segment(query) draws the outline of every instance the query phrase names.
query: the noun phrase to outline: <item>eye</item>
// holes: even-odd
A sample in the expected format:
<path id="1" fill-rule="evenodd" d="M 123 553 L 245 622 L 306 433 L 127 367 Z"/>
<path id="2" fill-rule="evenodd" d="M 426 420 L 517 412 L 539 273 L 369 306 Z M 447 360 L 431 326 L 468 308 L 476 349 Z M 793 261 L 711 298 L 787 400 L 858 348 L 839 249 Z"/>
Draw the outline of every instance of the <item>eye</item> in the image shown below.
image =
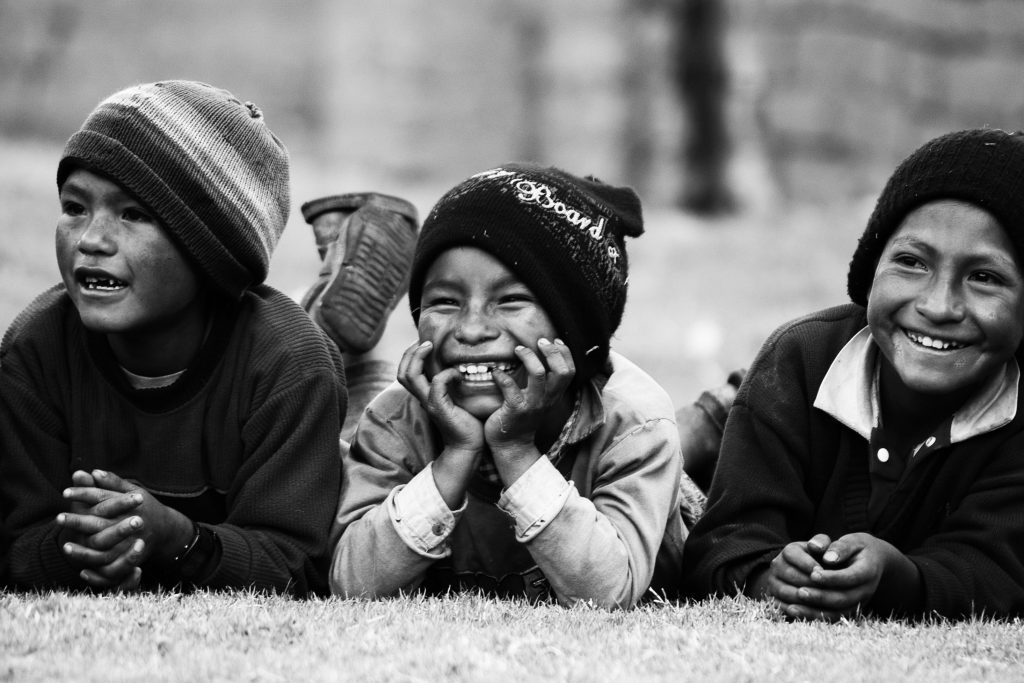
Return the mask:
<path id="1" fill-rule="evenodd" d="M 151 216 L 145 211 L 138 207 L 128 207 L 123 210 L 121 215 L 123 219 L 129 222 L 134 222 L 151 223 L 155 222 Z"/>
<path id="2" fill-rule="evenodd" d="M 996 286 L 1005 284 L 1006 280 L 1002 276 L 990 271 L 974 271 L 969 276 L 969 280 L 983 284 Z"/>
<path id="3" fill-rule="evenodd" d="M 501 296 L 498 300 L 499 304 L 509 304 L 532 303 L 534 300 L 531 295 L 524 293 L 509 293 Z"/>
<path id="4" fill-rule="evenodd" d="M 423 308 L 455 307 L 459 305 L 458 301 L 453 297 L 441 295 L 436 295 L 423 298 Z"/>
<path id="5" fill-rule="evenodd" d="M 893 255 L 892 260 L 895 264 L 912 269 L 921 268 L 925 268 L 923 261 L 915 255 L 906 252 Z"/>
<path id="6" fill-rule="evenodd" d="M 66 200 L 61 202 L 61 210 L 64 215 L 73 216 L 80 216 L 84 214 L 85 210 L 84 206 L 78 202 L 73 200 Z"/>

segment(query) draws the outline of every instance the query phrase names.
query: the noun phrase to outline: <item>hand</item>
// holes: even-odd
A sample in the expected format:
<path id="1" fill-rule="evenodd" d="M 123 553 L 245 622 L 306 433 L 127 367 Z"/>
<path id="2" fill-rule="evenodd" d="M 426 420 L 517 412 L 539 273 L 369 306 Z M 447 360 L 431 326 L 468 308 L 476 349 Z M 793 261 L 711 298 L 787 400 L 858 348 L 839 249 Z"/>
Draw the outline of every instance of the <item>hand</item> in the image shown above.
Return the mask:
<path id="1" fill-rule="evenodd" d="M 885 579 L 887 593 L 894 598 L 894 605 L 913 598 L 919 585 L 919 576 L 915 565 L 901 552 L 889 543 L 867 533 L 847 534 L 829 544 L 822 557 L 821 566 L 811 571 L 810 584 L 799 588 L 799 602 L 811 609 L 820 609 L 845 615 L 853 613 L 859 608 L 873 599 Z"/>
<path id="2" fill-rule="evenodd" d="M 517 346 L 515 352 L 527 373 L 527 386 L 521 388 L 508 374 L 498 369 L 491 371 L 503 395 L 503 403 L 484 423 L 484 436 L 494 458 L 495 464 L 506 486 L 510 485 L 540 457 L 536 444 L 537 432 L 564 396 L 575 375 L 575 367 L 569 348 L 560 340 L 550 341 L 542 337 L 537 343 L 540 356 L 527 346 Z"/>
<path id="3" fill-rule="evenodd" d="M 72 473 L 72 483 L 81 488 L 82 495 L 75 497 L 71 488 L 63 493 L 70 503 L 70 512 L 58 515 L 57 522 L 62 528 L 63 550 L 72 564 L 81 568 L 81 576 L 91 587 L 99 589 L 134 590 L 138 588 L 142 570 L 137 566 L 142 562 L 145 543 L 135 535 L 142 526 L 142 519 L 132 513 L 142 502 L 142 497 L 136 494 L 118 494 L 95 489 L 93 476 L 81 470 Z"/>
<path id="4" fill-rule="evenodd" d="M 125 533 L 125 526 L 145 543 L 139 551 L 141 562 L 152 557 L 161 562 L 170 561 L 183 546 L 191 540 L 193 529 L 192 521 L 179 512 L 162 504 L 145 489 L 122 479 L 116 475 L 102 470 L 92 470 L 91 475 L 94 486 L 74 487 L 65 490 L 64 497 L 71 502 L 92 505 L 92 515 L 108 520 L 108 540 L 111 527 Z M 65 513 L 63 525 L 70 529 L 95 536 L 95 523 L 75 513 Z M 122 507 L 125 503 L 118 505 L 118 501 L 129 501 L 134 505 L 131 519 L 125 519 Z"/>
<path id="5" fill-rule="evenodd" d="M 439 493 L 450 509 L 458 509 L 465 498 L 470 479 L 477 468 L 485 446 L 483 425 L 478 419 L 455 403 L 451 396 L 450 386 L 463 380 L 461 374 L 456 368 L 448 368 L 440 372 L 428 381 L 423 371 L 424 362 L 434 347 L 429 340 L 411 346 L 405 351 L 399 364 L 397 376 L 399 381 L 423 406 L 441 434 L 445 447 L 432 464 L 433 477 Z"/>
<path id="6" fill-rule="evenodd" d="M 454 402 L 449 387 L 462 381 L 461 373 L 455 368 L 444 369 L 428 381 L 423 371 L 425 361 L 433 349 L 433 342 L 426 341 L 412 345 L 406 349 L 399 364 L 397 375 L 398 380 L 424 407 L 434 424 L 438 427 L 445 445 L 459 451 L 480 453 L 485 448 L 483 426 L 479 420 Z"/>
<path id="7" fill-rule="evenodd" d="M 788 543 L 772 561 L 768 568 L 753 580 L 750 595 L 773 601 L 783 615 L 794 619 L 834 621 L 841 617 L 841 613 L 822 605 L 806 602 L 804 598 L 806 588 L 813 585 L 814 572 L 821 570 L 821 563 L 832 541 L 826 534 L 817 534 L 808 541 Z"/>

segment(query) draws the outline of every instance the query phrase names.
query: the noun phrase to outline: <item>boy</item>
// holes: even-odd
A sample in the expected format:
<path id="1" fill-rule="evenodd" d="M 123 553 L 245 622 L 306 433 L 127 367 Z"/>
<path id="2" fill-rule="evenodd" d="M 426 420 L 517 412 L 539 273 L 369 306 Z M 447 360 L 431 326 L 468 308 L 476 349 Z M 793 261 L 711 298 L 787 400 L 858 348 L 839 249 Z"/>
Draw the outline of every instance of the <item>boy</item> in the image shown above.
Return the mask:
<path id="1" fill-rule="evenodd" d="M 64 282 L 39 296 L 6 332 L 0 353 L 0 500 L 8 549 L 5 584 L 18 589 L 91 588 L 100 590 L 169 587 L 246 588 L 302 594 L 326 591 L 327 537 L 340 486 L 337 439 L 347 400 L 340 353 L 298 305 L 262 282 L 289 212 L 288 155 L 255 106 L 201 82 L 167 81 L 128 88 L 101 102 L 67 143 L 56 173 L 61 207 L 56 233 L 57 261 Z"/>
<path id="2" fill-rule="evenodd" d="M 1024 327 L 1024 203 L 1024 136 L 985 129 L 950 133 L 924 144 L 899 166 L 882 193 L 851 262 L 847 287 L 853 303 L 812 314 L 782 327 L 769 338 L 743 382 L 730 413 L 706 511 L 687 541 L 683 582 L 692 596 L 739 592 L 775 603 L 788 618 L 833 620 L 862 610 L 882 615 L 966 617 L 1014 615 L 1024 609 L 1024 411 L 1020 410 L 1019 363 Z"/>
<path id="3" fill-rule="evenodd" d="M 665 578 L 676 572 L 685 529 L 680 514 L 681 457 L 671 401 L 651 378 L 608 346 L 624 310 L 628 270 L 624 239 L 643 233 L 640 202 L 633 191 L 536 165 L 511 164 L 475 175 L 446 193 L 422 225 L 410 278 L 409 300 L 420 341 L 403 353 L 397 381 L 370 404 L 358 426 L 351 449 L 343 457 L 343 487 L 333 538 L 337 540 L 331 571 L 332 591 L 343 596 L 376 597 L 417 589 L 432 593 L 475 588 L 490 594 L 538 599 L 552 596 L 565 605 L 586 600 L 605 607 L 630 607 L 648 591 L 657 565 Z"/>

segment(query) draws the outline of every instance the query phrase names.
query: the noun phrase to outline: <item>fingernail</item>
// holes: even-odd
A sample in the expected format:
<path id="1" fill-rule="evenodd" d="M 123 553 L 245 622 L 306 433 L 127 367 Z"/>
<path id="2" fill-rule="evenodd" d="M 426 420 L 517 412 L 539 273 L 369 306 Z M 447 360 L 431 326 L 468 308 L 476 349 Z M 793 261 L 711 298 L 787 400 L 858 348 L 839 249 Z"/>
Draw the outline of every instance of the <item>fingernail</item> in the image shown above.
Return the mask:
<path id="1" fill-rule="evenodd" d="M 93 472 L 93 476 L 103 477 L 107 476 L 107 472 L 103 470 L 98 469 L 94 469 Z"/>
<path id="2" fill-rule="evenodd" d="M 145 542 L 141 539 L 139 539 L 134 542 L 133 546 L 133 550 L 137 553 L 141 553 L 145 547 Z"/>
<path id="3" fill-rule="evenodd" d="M 556 338 L 554 341 L 554 343 L 562 345 L 564 345 L 564 343 L 560 338 Z"/>
<path id="4" fill-rule="evenodd" d="M 830 562 L 834 562 L 839 559 L 837 551 L 832 550 L 828 550 L 823 556 L 823 561 Z"/>
<path id="5" fill-rule="evenodd" d="M 60 513 L 56 518 L 57 523 L 62 525 L 66 522 L 66 517 L 64 513 Z"/>
<path id="6" fill-rule="evenodd" d="M 541 346 L 547 346 L 551 344 L 551 343 L 548 339 L 544 338 L 540 338 L 538 341 L 538 345 Z"/>
<path id="7" fill-rule="evenodd" d="M 133 517 L 129 520 L 129 524 L 131 528 L 136 529 L 140 528 L 142 524 L 141 518 L 137 517 Z"/>
<path id="8" fill-rule="evenodd" d="M 70 543 L 66 543 L 63 547 L 63 551 L 67 554 L 71 554 L 72 552 L 72 547 Z"/>
<path id="9" fill-rule="evenodd" d="M 137 504 L 141 503 L 143 500 L 143 498 L 141 494 L 137 493 L 132 495 L 131 501 Z"/>
<path id="10" fill-rule="evenodd" d="M 419 345 L 420 348 L 424 348 L 432 345 L 432 343 L 430 340 L 426 340 L 422 342 Z"/>
<path id="11" fill-rule="evenodd" d="M 518 352 L 524 350 L 526 347 L 522 345 L 516 345 L 514 349 L 515 352 Z"/>
<path id="12" fill-rule="evenodd" d="M 62 493 L 63 497 L 70 497 L 71 493 L 70 489 L 64 489 Z"/>

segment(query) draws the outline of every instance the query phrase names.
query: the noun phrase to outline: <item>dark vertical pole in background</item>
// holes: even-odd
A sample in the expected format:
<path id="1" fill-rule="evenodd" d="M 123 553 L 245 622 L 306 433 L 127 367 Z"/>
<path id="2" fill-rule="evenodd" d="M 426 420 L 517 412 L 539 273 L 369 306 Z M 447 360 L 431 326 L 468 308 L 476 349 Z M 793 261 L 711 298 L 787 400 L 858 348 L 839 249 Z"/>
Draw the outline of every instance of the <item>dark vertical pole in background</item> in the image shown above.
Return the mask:
<path id="1" fill-rule="evenodd" d="M 678 0 L 670 5 L 674 25 L 676 55 L 674 76 L 686 118 L 686 139 L 683 152 L 684 184 L 679 200 L 680 208 L 704 215 L 719 215 L 735 210 L 736 202 L 727 177 L 731 145 L 728 129 L 727 98 L 729 81 L 725 47 L 727 21 L 725 0 Z"/>

